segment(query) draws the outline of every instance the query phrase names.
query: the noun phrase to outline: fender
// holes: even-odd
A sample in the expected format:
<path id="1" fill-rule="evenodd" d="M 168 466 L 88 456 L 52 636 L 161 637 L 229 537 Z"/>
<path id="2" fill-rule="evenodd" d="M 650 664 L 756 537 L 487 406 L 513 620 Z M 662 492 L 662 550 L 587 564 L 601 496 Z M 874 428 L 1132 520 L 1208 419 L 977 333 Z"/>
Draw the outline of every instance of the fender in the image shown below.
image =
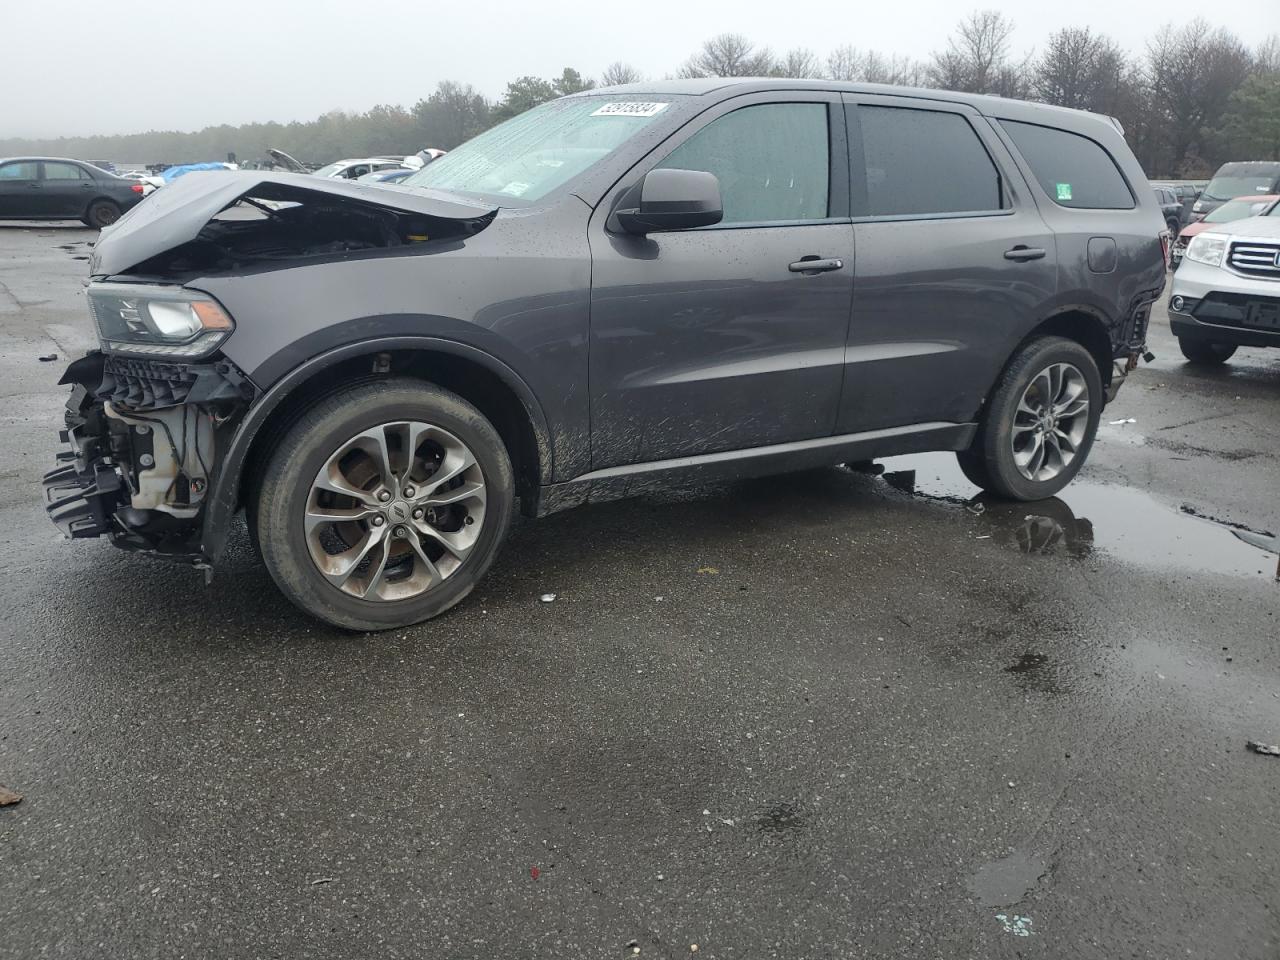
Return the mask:
<path id="1" fill-rule="evenodd" d="M 496 375 L 516 393 L 529 415 L 537 441 L 540 483 L 549 484 L 552 476 L 550 436 L 544 413 L 535 395 L 521 377 L 506 364 L 484 351 L 460 342 L 429 336 L 392 336 L 347 343 L 305 361 L 274 382 L 249 410 L 237 426 L 221 460 L 206 501 L 201 550 L 210 563 L 217 561 L 225 548 L 230 522 L 238 506 L 238 493 L 246 460 L 257 435 L 273 411 L 300 385 L 321 371 L 356 356 L 401 350 L 432 350 L 455 355 L 477 363 Z"/>

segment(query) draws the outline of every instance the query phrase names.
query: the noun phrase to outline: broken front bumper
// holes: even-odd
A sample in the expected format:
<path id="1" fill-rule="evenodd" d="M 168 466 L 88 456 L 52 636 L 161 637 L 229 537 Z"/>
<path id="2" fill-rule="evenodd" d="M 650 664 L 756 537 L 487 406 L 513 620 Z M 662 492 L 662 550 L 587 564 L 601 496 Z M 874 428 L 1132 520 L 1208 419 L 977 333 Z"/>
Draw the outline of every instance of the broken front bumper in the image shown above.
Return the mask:
<path id="1" fill-rule="evenodd" d="M 70 365 L 61 382 L 74 384 L 60 437 L 70 448 L 58 454 L 59 466 L 45 475 L 43 485 L 46 509 L 53 523 L 69 538 L 109 537 L 117 546 L 199 564 L 206 560 L 199 548 L 205 498 L 218 461 L 219 435 L 224 426 L 235 421 L 256 394 L 252 384 L 229 363 L 178 364 L 110 357 L 94 352 Z"/>

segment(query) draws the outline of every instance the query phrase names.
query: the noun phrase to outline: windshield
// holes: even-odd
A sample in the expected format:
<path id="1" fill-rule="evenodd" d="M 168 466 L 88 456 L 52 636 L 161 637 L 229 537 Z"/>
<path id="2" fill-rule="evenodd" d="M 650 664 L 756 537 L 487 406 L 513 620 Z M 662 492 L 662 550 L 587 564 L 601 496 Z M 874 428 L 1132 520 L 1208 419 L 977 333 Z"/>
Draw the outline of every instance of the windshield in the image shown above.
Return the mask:
<path id="1" fill-rule="evenodd" d="M 1269 166 L 1253 173 L 1238 169 L 1221 173 L 1213 178 L 1204 191 L 1205 197 L 1216 200 L 1226 200 L 1245 195 L 1259 195 L 1274 193 L 1280 185 L 1280 165 Z"/>
<path id="2" fill-rule="evenodd" d="M 315 171 L 313 175 L 323 177 L 330 177 L 345 166 L 345 162 L 335 162 L 320 168 L 319 170 Z"/>
<path id="3" fill-rule="evenodd" d="M 566 98 L 545 103 L 473 138 L 400 182 L 404 185 L 530 201 L 535 201 L 589 169 L 658 117 L 670 104 L 672 97 L 647 97 L 643 100 L 615 100 L 602 96 Z"/>

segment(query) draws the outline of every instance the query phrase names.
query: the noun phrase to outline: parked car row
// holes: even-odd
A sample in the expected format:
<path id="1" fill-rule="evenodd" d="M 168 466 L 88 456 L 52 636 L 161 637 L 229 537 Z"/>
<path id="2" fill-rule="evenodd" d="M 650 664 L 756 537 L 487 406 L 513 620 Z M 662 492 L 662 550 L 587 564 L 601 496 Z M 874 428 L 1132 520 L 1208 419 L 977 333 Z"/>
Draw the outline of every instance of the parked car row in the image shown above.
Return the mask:
<path id="1" fill-rule="evenodd" d="M 101 228 L 113 224 L 121 215 L 156 190 L 188 172 L 199 170 L 237 169 L 233 163 L 215 162 L 165 166 L 159 174 L 140 169 L 116 173 L 114 165 L 106 161 L 87 162 L 69 158 L 41 157 L 0 158 L 0 220 L 81 220 L 88 226 Z M 349 159 L 331 163 L 313 172 L 281 150 L 270 150 L 273 162 L 291 172 L 384 185 L 398 183 L 446 153 L 441 149 L 427 148 L 412 155 Z"/>

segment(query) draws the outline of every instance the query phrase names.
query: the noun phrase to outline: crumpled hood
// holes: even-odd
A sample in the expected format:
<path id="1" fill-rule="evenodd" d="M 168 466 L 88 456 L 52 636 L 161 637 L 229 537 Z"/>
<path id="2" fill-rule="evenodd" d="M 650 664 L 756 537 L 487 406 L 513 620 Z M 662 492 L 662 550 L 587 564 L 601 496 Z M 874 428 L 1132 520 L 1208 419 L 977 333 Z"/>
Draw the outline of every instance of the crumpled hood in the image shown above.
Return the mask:
<path id="1" fill-rule="evenodd" d="M 90 276 L 116 275 L 160 254 L 194 240 L 211 218 L 244 197 L 282 202 L 307 203 L 309 199 L 341 197 L 366 205 L 451 220 L 470 221 L 491 219 L 498 208 L 403 186 L 392 188 L 297 174 L 254 171 L 191 172 L 152 194 L 99 234 L 90 263 Z"/>

